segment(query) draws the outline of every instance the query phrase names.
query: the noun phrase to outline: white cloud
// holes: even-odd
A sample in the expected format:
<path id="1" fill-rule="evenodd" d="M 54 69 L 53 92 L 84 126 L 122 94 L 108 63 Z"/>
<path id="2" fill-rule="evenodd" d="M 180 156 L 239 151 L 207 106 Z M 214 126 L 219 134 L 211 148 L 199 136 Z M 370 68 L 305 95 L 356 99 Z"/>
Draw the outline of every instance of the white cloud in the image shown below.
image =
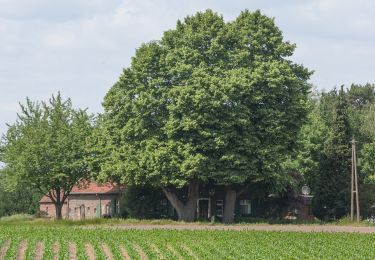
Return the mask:
<path id="1" fill-rule="evenodd" d="M 210 8 L 223 15 L 226 20 L 234 19 L 243 9 L 255 10 L 260 8 L 265 14 L 275 17 L 276 23 L 284 33 L 286 39 L 297 44 L 298 48 L 293 59 L 316 71 L 311 81 L 320 88 L 328 88 L 345 83 L 375 81 L 375 75 L 372 70 L 375 66 L 375 51 L 373 45 L 375 41 L 375 1 L 366 0 L 319 0 L 305 1 L 295 0 L 283 1 L 237 0 L 231 1 L 203 0 L 157 0 L 153 1 L 141 0 L 72 0 L 56 1 L 34 0 L 0 0 L 0 104 L 11 107 L 28 96 L 34 99 L 46 99 L 52 94 L 60 90 L 64 96 L 71 96 L 76 106 L 89 107 L 92 112 L 101 111 L 101 102 L 105 94 L 119 76 L 123 67 L 128 66 L 136 48 L 143 42 L 160 39 L 163 31 L 174 27 L 177 19 L 182 19 L 187 15 Z M 13 122 L 17 116 L 12 109 L 1 109 L 0 120 L 0 133 L 4 131 L 4 122 Z"/>

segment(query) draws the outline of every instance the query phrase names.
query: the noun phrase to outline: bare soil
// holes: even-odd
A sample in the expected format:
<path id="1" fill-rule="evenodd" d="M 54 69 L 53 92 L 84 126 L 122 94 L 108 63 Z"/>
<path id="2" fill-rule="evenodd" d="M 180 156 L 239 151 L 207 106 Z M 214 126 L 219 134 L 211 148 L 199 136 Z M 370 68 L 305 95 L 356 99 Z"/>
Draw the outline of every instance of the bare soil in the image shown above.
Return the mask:
<path id="1" fill-rule="evenodd" d="M 27 242 L 26 240 L 22 240 L 20 244 L 18 249 L 17 258 L 15 259 L 20 260 L 21 260 L 25 259 L 25 255 L 27 247 Z"/>
<path id="2" fill-rule="evenodd" d="M 96 259 L 93 246 L 89 243 L 86 243 L 85 246 L 86 252 L 89 260 L 94 260 Z"/>
<path id="3" fill-rule="evenodd" d="M 131 259 L 126 249 L 121 245 L 119 246 L 121 254 L 123 258 L 123 259 L 128 260 L 130 260 Z"/>
<path id="4" fill-rule="evenodd" d="M 77 252 L 76 245 L 70 242 L 69 243 L 68 247 L 69 249 L 69 259 L 72 260 L 76 260 L 77 258 Z"/>
<path id="5" fill-rule="evenodd" d="M 35 257 L 34 259 L 37 260 L 42 260 L 44 252 L 44 243 L 42 242 L 38 242 L 36 246 Z"/>
<path id="6" fill-rule="evenodd" d="M 101 246 L 104 253 L 104 256 L 105 254 L 107 260 L 113 260 L 113 257 L 110 249 L 107 244 L 103 243 L 102 242 Z"/>
<path id="7" fill-rule="evenodd" d="M 54 255 L 53 260 L 58 260 L 59 258 L 59 245 L 57 241 L 55 241 L 55 243 L 53 245 L 53 253 Z"/>
<path id="8" fill-rule="evenodd" d="M 122 225 L 100 226 L 87 226 L 81 228 L 100 228 L 133 230 L 153 230 L 157 229 L 168 230 L 231 230 L 240 231 L 247 230 L 270 231 L 277 231 L 300 232 L 338 232 L 361 233 L 375 233 L 375 227 L 369 226 L 351 226 L 329 225 L 294 225 L 290 224 L 286 225 L 270 225 L 264 224 L 242 225 L 219 225 L 185 224 L 179 224 L 175 225 L 171 224 L 164 225 L 142 224 L 135 225 Z"/>
<path id="9" fill-rule="evenodd" d="M 8 250 L 10 245 L 10 241 L 8 240 L 6 241 L 1 245 L 0 252 L 0 259 L 5 259 L 5 256 Z"/>

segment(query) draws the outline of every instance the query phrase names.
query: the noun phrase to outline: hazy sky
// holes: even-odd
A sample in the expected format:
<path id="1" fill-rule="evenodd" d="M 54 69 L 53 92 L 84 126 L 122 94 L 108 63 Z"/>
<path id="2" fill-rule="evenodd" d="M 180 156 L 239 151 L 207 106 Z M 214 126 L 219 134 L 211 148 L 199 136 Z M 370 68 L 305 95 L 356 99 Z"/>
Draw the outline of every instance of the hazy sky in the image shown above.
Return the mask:
<path id="1" fill-rule="evenodd" d="M 190 14 L 210 8 L 223 15 L 226 20 L 232 20 L 244 9 L 254 10 L 259 9 L 267 15 L 275 17 L 276 23 L 284 33 L 286 39 L 298 45 L 293 60 L 316 71 L 310 81 L 320 89 L 328 89 L 343 84 L 375 82 L 375 1 L 367 0 L 318 0 L 314 1 L 292 0 L 288 1 L 266 0 L 197 1 L 169 0 L 42 0 L 0 0 L 0 135 L 6 131 L 5 123 L 15 122 L 19 101 L 23 102 L 27 96 L 35 100 L 45 100 L 53 93 L 61 91 L 64 97 L 71 97 L 76 107 L 88 107 L 90 112 L 100 112 L 102 100 L 105 94 L 119 76 L 123 67 L 128 66 L 136 48 L 143 42 L 160 39 L 162 32 L 175 26 L 176 20 Z"/>

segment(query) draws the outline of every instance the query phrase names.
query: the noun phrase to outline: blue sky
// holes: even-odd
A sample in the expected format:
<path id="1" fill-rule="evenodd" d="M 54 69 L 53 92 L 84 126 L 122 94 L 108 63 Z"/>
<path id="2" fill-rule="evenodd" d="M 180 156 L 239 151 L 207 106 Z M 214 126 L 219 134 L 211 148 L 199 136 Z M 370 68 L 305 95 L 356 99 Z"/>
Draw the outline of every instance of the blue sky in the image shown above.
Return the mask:
<path id="1" fill-rule="evenodd" d="M 27 96 L 34 100 L 45 100 L 58 90 L 66 97 L 71 97 L 75 106 L 85 108 L 94 113 L 102 111 L 101 104 L 104 95 L 118 78 L 123 68 L 128 66 L 136 48 L 143 42 L 159 39 L 163 31 L 175 26 L 176 20 L 209 8 L 223 15 L 226 20 L 232 20 L 244 9 L 254 10 L 259 9 L 264 13 L 275 18 L 276 23 L 284 33 L 286 39 L 298 45 L 293 60 L 315 71 L 311 81 L 318 89 L 329 89 L 342 84 L 375 82 L 375 1 L 367 0 L 317 0 L 313 1 L 239 0 L 224 1 L 216 0 L 173 0 L 126 0 L 0 0 L 0 135 L 6 131 L 5 122 L 11 123 L 15 121 L 19 102 L 23 102 Z"/>

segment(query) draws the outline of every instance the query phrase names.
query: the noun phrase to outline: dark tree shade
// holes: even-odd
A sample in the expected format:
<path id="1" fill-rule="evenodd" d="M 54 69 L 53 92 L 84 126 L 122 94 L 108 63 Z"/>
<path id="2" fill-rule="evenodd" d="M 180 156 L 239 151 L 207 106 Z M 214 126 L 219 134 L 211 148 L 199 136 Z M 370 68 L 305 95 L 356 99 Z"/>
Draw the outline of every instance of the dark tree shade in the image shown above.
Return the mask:
<path id="1" fill-rule="evenodd" d="M 348 111 L 348 105 L 343 88 L 338 93 L 336 92 L 336 99 L 334 112 L 330 135 L 324 146 L 324 153 L 321 159 L 321 165 L 320 174 L 318 177 L 317 185 L 313 202 L 313 209 L 316 216 L 322 219 L 327 219 L 340 218 L 348 213 L 350 194 L 351 158 L 351 148 L 350 141 L 352 137 L 349 122 L 347 111 Z"/>

